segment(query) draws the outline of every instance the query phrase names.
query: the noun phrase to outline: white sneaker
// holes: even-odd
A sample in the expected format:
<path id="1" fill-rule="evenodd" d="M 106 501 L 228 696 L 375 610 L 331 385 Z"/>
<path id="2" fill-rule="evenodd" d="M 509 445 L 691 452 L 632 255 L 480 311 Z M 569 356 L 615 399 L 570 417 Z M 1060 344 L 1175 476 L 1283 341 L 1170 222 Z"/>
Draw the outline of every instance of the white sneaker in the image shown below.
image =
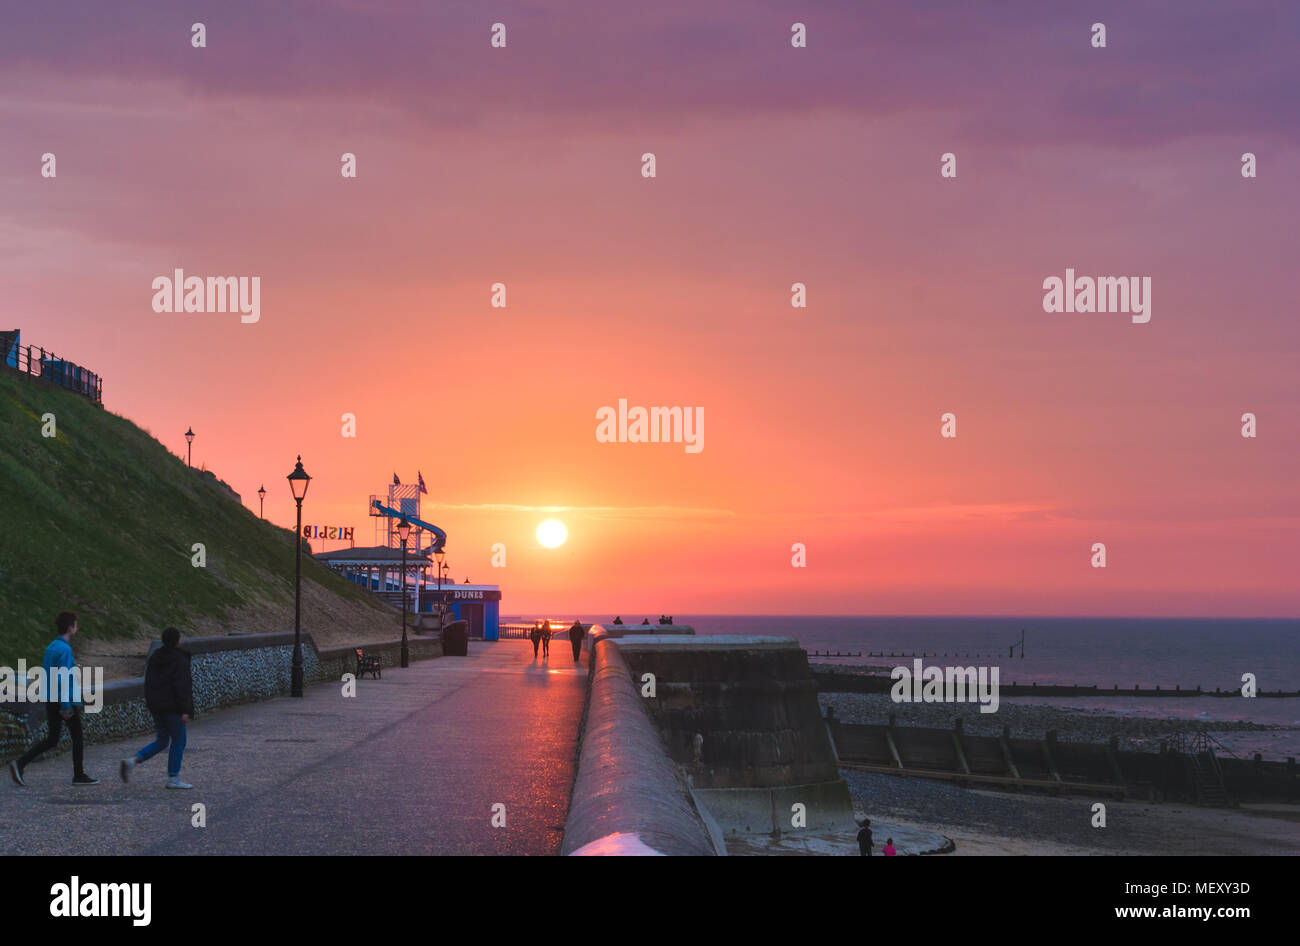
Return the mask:
<path id="1" fill-rule="evenodd" d="M 192 789 L 194 785 L 181 781 L 178 776 L 168 777 L 165 787 L 169 789 Z"/>

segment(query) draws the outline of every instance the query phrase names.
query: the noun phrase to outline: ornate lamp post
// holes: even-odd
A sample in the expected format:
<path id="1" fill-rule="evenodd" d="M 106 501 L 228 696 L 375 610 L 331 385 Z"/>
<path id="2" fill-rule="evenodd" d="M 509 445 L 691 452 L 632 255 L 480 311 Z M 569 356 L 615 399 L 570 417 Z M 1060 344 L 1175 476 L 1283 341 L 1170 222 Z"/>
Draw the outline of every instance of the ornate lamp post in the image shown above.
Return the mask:
<path id="1" fill-rule="evenodd" d="M 409 658 L 406 614 L 407 610 L 406 591 L 406 560 L 407 542 L 413 525 L 404 516 L 395 527 L 402 544 L 402 561 L 400 585 L 401 589 L 402 634 L 400 665 L 403 669 L 409 667 Z"/>
<path id="2" fill-rule="evenodd" d="M 420 611 L 421 597 L 421 584 L 423 577 L 423 558 L 421 549 L 422 535 L 423 530 L 417 526 L 414 530 L 414 539 L 413 546 L 417 553 L 421 553 L 421 561 L 416 567 L 416 576 L 413 614 L 415 615 L 414 619 L 418 625 Z"/>
<path id="3" fill-rule="evenodd" d="M 304 676 L 301 643 L 301 593 L 302 505 L 311 477 L 305 473 L 299 454 L 295 469 L 287 476 L 297 507 L 297 544 L 295 586 L 295 643 L 292 661 L 291 688 L 291 697 L 303 697 Z"/>
<path id="4" fill-rule="evenodd" d="M 443 626 L 444 607 L 442 593 L 442 577 L 445 558 L 445 549 L 439 548 L 435 555 L 437 561 L 438 581 L 438 595 L 439 625 L 440 631 Z"/>
<path id="5" fill-rule="evenodd" d="M 264 486 L 260 486 L 257 492 L 259 496 L 259 518 L 264 518 L 264 500 L 266 493 Z"/>
<path id="6" fill-rule="evenodd" d="M 192 466 L 191 460 L 192 448 L 192 443 L 195 435 L 191 428 L 187 428 L 185 435 L 185 438 L 187 442 L 187 466 Z"/>

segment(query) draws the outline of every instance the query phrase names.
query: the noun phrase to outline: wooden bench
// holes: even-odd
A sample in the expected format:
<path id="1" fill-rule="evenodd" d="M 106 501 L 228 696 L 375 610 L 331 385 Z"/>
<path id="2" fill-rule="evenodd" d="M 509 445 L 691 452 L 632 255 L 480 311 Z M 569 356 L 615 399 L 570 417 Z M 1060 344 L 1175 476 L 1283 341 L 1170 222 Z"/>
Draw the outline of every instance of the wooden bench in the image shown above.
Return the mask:
<path id="1" fill-rule="evenodd" d="M 375 679 L 381 679 L 381 660 L 376 656 L 365 654 L 364 649 L 358 648 L 355 651 L 357 666 L 357 678 L 360 679 L 367 673 L 371 673 Z"/>

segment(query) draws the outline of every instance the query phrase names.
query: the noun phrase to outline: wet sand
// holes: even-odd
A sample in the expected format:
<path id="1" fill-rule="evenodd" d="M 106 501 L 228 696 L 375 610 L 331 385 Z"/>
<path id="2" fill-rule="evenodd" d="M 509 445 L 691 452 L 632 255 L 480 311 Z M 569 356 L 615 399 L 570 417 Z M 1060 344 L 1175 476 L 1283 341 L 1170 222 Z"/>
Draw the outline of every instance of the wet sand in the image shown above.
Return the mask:
<path id="1" fill-rule="evenodd" d="M 1063 797 L 969 789 L 943 782 L 844 770 L 855 807 L 874 819 L 879 818 L 948 836 L 955 842 L 954 855 L 1300 855 L 1300 806 L 1270 805 L 1247 806 L 1237 809 L 1210 809 L 1184 804 L 1098 799 L 1079 795 Z M 1092 827 L 1093 803 L 1106 805 L 1106 827 Z"/>

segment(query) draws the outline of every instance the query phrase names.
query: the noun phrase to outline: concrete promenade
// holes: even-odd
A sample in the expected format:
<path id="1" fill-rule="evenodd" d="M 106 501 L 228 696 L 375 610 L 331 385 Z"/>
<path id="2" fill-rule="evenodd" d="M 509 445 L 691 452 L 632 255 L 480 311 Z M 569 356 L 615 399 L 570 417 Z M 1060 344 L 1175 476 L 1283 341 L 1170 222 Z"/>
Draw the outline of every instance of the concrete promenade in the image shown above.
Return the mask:
<path id="1" fill-rule="evenodd" d="M 469 657 L 417 661 L 407 669 L 384 669 L 382 680 L 358 680 L 356 698 L 343 698 L 340 683 L 310 686 L 303 699 L 283 698 L 216 711 L 191 723 L 181 778 L 195 786 L 193 791 L 165 790 L 166 752 L 134 768 L 130 784 L 120 782 L 117 763 L 152 740 L 148 736 L 87 747 L 86 771 L 102 780 L 97 786 L 72 787 L 70 753 L 46 756 L 25 770 L 26 789 L 15 786 L 6 772 L 0 790 L 0 850 L 5 854 L 238 854 L 537 855 L 558 853 L 572 784 L 587 673 L 573 662 L 567 639 L 554 640 L 549 664 L 534 663 L 529 641 L 471 642 Z M 206 827 L 191 826 L 195 803 L 206 806 Z M 505 805 L 505 827 L 492 827 L 492 806 Z"/>

